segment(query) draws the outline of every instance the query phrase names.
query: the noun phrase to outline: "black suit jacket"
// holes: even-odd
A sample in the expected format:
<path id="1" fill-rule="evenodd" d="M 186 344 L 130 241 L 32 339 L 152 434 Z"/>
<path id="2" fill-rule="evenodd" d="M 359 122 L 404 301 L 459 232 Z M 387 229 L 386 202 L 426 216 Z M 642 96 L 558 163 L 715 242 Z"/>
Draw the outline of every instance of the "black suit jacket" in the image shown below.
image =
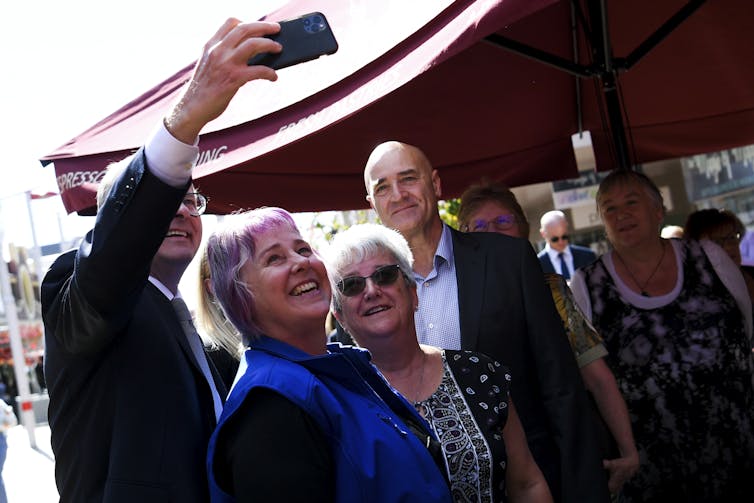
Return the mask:
<path id="1" fill-rule="evenodd" d="M 49 392 L 49 417 L 52 447 L 56 458 L 56 481 L 62 502 L 208 502 L 205 462 L 207 441 L 216 423 L 211 392 L 196 362 L 170 301 L 147 280 L 151 262 L 187 189 L 169 187 L 148 172 L 142 150 L 112 189 L 111 196 L 98 214 L 95 226 L 78 249 L 64 254 L 50 267 L 41 287 L 46 346 L 45 371 Z M 225 388 L 215 371 L 215 381 L 221 396 L 225 397 Z"/>
<path id="2" fill-rule="evenodd" d="M 579 269 L 588 265 L 595 261 L 597 257 L 595 253 L 590 248 L 576 245 L 569 245 L 569 248 L 573 256 L 574 266 L 574 270 Z M 541 250 L 537 256 L 540 262 L 543 272 L 548 273 L 556 273 L 556 271 L 549 255 L 546 250 Z"/>
<path id="3" fill-rule="evenodd" d="M 492 233 L 462 233 L 452 230 L 454 259 L 457 277 L 462 349 L 483 352 L 509 367 L 512 375 L 511 393 L 525 430 L 530 448 L 549 483 L 556 501 L 579 503 L 608 501 L 607 478 L 602 466 L 599 448 L 584 386 L 561 321 L 531 245 L 525 240 Z"/>

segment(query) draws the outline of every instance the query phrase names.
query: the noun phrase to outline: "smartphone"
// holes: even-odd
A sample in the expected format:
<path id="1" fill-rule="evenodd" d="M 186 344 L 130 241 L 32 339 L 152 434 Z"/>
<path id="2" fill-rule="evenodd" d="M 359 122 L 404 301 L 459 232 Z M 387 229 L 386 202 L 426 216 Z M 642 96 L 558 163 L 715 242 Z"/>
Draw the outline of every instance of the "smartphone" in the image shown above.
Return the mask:
<path id="1" fill-rule="evenodd" d="M 266 37 L 279 42 L 282 46 L 282 51 L 278 53 L 264 53 L 256 55 L 248 60 L 248 65 L 262 65 L 270 67 L 276 70 L 315 59 L 321 56 L 335 53 L 338 49 L 338 44 L 324 15 L 319 12 L 314 12 L 292 19 L 280 22 L 280 32 Z"/>

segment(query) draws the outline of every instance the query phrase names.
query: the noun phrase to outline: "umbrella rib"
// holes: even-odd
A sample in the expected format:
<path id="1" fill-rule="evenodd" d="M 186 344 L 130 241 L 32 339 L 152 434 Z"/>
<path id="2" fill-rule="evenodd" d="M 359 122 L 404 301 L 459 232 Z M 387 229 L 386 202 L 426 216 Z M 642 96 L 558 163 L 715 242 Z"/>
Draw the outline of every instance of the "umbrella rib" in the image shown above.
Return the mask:
<path id="1" fill-rule="evenodd" d="M 616 58 L 616 64 L 620 63 L 618 68 L 623 71 L 627 71 L 637 63 L 649 52 L 653 49 L 669 35 L 676 28 L 704 4 L 707 0 L 692 0 L 673 15 L 626 57 L 621 59 Z"/>
<path id="2" fill-rule="evenodd" d="M 583 78 L 588 78 L 594 76 L 595 72 L 592 66 L 579 65 L 566 59 L 537 48 L 495 33 L 487 36 L 484 40 L 494 45 L 509 51 L 566 72 L 572 75 Z"/>

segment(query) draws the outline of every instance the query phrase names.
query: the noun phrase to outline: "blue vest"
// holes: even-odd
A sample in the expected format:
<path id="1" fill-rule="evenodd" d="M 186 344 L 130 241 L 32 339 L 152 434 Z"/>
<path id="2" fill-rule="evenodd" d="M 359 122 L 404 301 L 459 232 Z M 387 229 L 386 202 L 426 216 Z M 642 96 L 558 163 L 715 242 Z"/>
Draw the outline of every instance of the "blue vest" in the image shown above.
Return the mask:
<path id="1" fill-rule="evenodd" d="M 226 403 L 218 425 L 210 440 L 208 451 L 208 471 L 212 503 L 230 503 L 236 500 L 220 489 L 214 476 L 213 463 L 218 435 L 228 420 L 238 409 L 252 388 L 262 387 L 274 390 L 300 407 L 313 418 L 331 444 L 335 473 L 336 501 L 350 503 L 355 501 L 382 503 L 409 501 L 450 502 L 451 498 L 447 482 L 427 449 L 390 407 L 411 415 L 420 423 L 427 425 L 408 402 L 390 388 L 370 363 L 368 351 L 336 344 L 328 345 L 329 354 L 313 356 L 274 339 L 262 337 L 245 353 L 247 370 L 234 387 Z"/>

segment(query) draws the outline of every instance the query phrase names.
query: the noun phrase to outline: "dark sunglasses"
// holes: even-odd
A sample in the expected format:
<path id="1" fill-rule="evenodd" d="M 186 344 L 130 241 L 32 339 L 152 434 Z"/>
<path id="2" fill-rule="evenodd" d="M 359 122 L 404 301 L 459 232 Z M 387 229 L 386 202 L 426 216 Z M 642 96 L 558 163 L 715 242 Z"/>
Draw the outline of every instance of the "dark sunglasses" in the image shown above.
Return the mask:
<path id="1" fill-rule="evenodd" d="M 569 235 L 567 234 L 565 234 L 561 236 L 554 236 L 550 238 L 550 241 L 554 243 L 556 243 L 562 239 L 564 241 L 568 241 L 569 239 Z"/>
<path id="2" fill-rule="evenodd" d="M 355 276 L 345 277 L 337 283 L 337 288 L 343 295 L 349 297 L 357 295 L 363 292 L 366 287 L 366 280 L 371 279 L 374 284 L 381 287 L 391 285 L 396 282 L 401 274 L 400 265 L 394 264 L 380 267 L 367 277 Z"/>

